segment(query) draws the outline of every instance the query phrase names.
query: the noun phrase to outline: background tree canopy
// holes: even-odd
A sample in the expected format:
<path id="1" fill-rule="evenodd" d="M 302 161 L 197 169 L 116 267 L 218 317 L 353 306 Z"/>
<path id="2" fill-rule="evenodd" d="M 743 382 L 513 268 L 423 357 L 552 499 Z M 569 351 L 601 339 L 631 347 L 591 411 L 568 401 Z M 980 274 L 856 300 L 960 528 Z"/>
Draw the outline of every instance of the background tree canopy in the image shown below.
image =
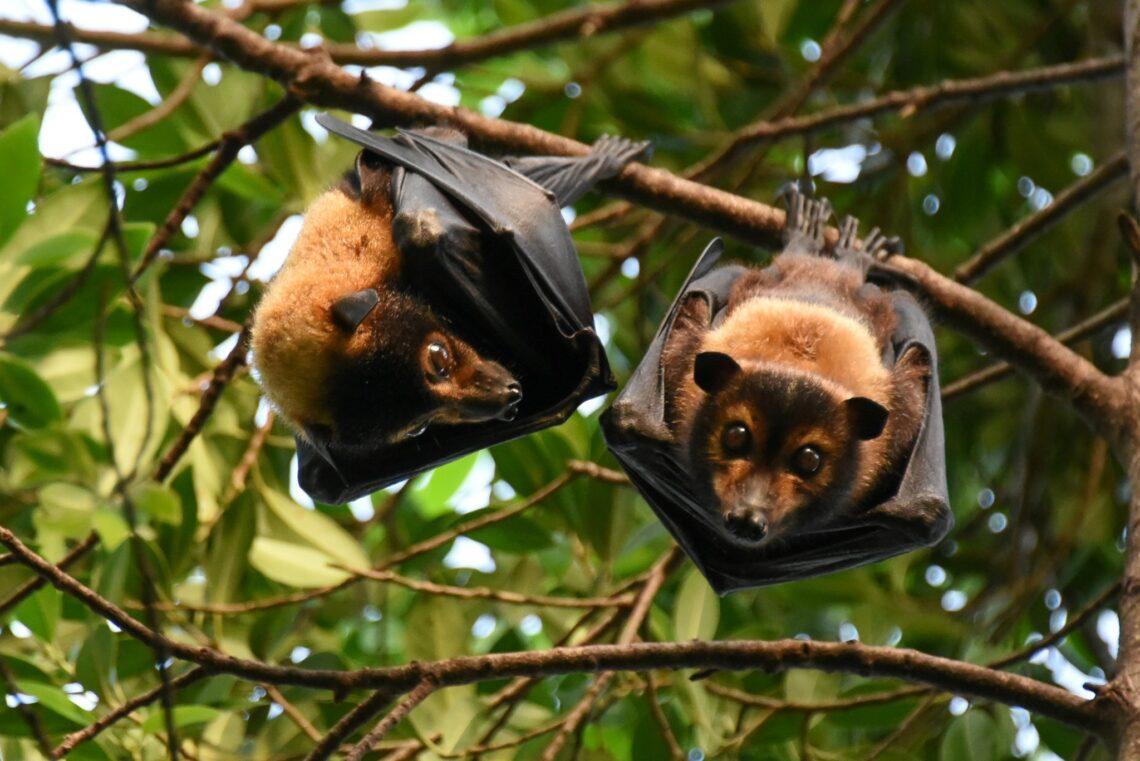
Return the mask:
<path id="1" fill-rule="evenodd" d="M 19 0 L 0 14 L 0 521 L 10 554 L 0 556 L 0 758 L 152 759 L 172 757 L 171 736 L 189 760 L 323 758 L 377 728 L 376 743 L 353 758 L 613 759 L 1102 758 L 1110 752 L 1063 715 L 883 678 L 802 668 L 704 672 L 651 667 L 594 674 L 586 663 L 535 680 L 500 671 L 438 690 L 430 679 L 374 692 L 379 683 L 309 682 L 290 671 L 224 668 L 206 652 L 277 666 L 342 672 L 568 644 L 803 639 L 903 648 L 979 664 L 1019 655 L 1008 669 L 1086 698 L 1115 673 L 1120 627 L 1112 596 L 1123 569 L 1130 486 L 1109 445 L 1072 410 L 1016 374 L 970 376 L 995 360 L 958 331 L 939 328 L 950 487 L 958 527 L 938 547 L 863 568 L 717 599 L 621 474 L 601 441 L 598 403 L 588 403 L 565 425 L 472 455 L 351 505 L 312 504 L 296 486 L 293 437 L 267 408 L 247 370 L 242 324 L 294 239 L 305 206 L 349 168 L 357 148 L 325 134 L 313 117 L 333 104 L 323 69 L 292 80 L 201 41 L 239 24 L 278 45 L 291 42 L 388 86 L 588 143 L 606 132 L 654 142 L 652 165 L 769 204 L 785 181 L 809 173 L 837 208 L 904 238 L 910 256 L 976 287 L 999 305 L 1056 334 L 1108 374 L 1124 369 L 1130 351 L 1128 254 L 1113 218 L 1127 204 L 1121 14 L 1117 5 L 1069 0 L 940 3 L 897 0 L 653 0 L 634 10 L 546 1 L 252 0 L 198 5 L 227 26 L 204 30 L 172 23 L 179 1 L 129 2 L 175 29 L 164 29 L 120 5 L 62 1 L 63 30 L 36 0 Z M 664 203 L 653 209 L 593 193 L 569 211 L 605 343 L 620 380 L 634 367 L 701 248 L 724 224 Z M 759 264 L 770 254 L 741 236 L 728 238 L 729 257 Z M 33 563 L 27 547 L 94 591 L 95 600 Z M 103 125 L 115 171 L 105 171 L 87 121 Z M 92 81 L 87 100 L 66 48 L 67 40 Z M 402 700 L 382 741 L 376 721 L 391 700 Z M 511 135 L 486 135 L 475 145 L 506 148 Z M 402 113 L 377 127 L 412 123 L 413 99 Z M 124 608 L 151 639 L 102 604 Z M 1059 632 L 1042 651 L 1021 649 Z"/>

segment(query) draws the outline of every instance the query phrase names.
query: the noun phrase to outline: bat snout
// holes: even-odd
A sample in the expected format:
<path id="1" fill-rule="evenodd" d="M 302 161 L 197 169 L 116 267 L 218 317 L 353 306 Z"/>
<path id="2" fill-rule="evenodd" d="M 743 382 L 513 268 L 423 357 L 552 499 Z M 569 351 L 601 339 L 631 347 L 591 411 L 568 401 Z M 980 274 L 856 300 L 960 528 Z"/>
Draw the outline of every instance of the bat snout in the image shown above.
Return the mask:
<path id="1" fill-rule="evenodd" d="M 498 415 L 499 419 L 509 422 L 514 420 L 518 414 L 518 409 L 523 397 L 521 386 L 518 382 L 511 382 L 506 387 L 504 391 L 504 402 L 502 412 Z"/>
<path id="2" fill-rule="evenodd" d="M 724 514 L 725 526 L 732 535 L 739 539 L 750 542 L 759 542 L 767 535 L 769 526 L 768 521 L 761 510 L 752 507 L 740 505 L 733 508 Z"/>

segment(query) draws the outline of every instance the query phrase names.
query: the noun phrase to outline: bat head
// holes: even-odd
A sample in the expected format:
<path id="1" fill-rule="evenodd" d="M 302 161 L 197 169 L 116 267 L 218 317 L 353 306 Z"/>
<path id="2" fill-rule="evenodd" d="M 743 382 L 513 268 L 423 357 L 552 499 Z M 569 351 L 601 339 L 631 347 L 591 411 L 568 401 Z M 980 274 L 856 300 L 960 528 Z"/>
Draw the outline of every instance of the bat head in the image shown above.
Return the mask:
<path id="1" fill-rule="evenodd" d="M 848 396 L 838 386 L 810 373 L 769 363 L 749 362 L 744 367 L 726 353 L 701 352 L 694 362 L 694 381 L 705 394 L 696 412 L 688 443 L 689 463 L 705 502 L 719 513 L 729 534 L 744 543 L 773 542 L 815 522 L 844 503 L 852 490 L 862 466 L 859 442 L 877 438 L 883 431 L 889 411 L 869 398 Z"/>
<path id="2" fill-rule="evenodd" d="M 423 300 L 403 292 L 366 289 L 346 295 L 334 303 L 330 316 L 344 339 L 343 357 L 331 377 L 327 397 L 333 423 L 328 434 L 336 446 L 349 447 L 373 446 L 379 441 L 392 443 L 423 434 L 431 425 L 480 423 L 496 419 L 511 420 L 516 416 L 522 397 L 521 387 L 513 375 L 499 363 L 486 358 L 443 323 Z"/>

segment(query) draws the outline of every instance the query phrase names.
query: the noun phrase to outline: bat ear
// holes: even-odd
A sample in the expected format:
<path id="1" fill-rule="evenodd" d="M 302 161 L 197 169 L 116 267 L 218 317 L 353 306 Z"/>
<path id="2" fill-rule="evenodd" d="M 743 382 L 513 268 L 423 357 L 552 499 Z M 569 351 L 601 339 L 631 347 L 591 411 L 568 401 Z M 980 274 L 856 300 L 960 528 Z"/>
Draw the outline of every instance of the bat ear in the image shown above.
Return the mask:
<path id="1" fill-rule="evenodd" d="M 694 379 L 698 387 L 710 394 L 715 394 L 722 390 L 741 369 L 740 365 L 729 355 L 719 352 L 702 352 L 696 356 L 694 364 Z"/>
<path id="2" fill-rule="evenodd" d="M 877 438 L 884 430 L 890 412 L 882 405 L 866 397 L 851 397 L 844 402 L 850 426 L 853 433 L 859 440 L 869 440 Z"/>
<path id="3" fill-rule="evenodd" d="M 339 328 L 347 334 L 352 334 L 367 317 L 379 302 L 379 293 L 374 289 L 369 288 L 361 290 L 340 298 L 332 306 L 332 318 Z"/>
<path id="4" fill-rule="evenodd" d="M 356 172 L 359 178 L 360 186 L 360 194 L 365 203 L 370 203 L 381 196 L 390 194 L 390 170 L 382 157 L 366 149 L 358 154 L 356 161 Z"/>

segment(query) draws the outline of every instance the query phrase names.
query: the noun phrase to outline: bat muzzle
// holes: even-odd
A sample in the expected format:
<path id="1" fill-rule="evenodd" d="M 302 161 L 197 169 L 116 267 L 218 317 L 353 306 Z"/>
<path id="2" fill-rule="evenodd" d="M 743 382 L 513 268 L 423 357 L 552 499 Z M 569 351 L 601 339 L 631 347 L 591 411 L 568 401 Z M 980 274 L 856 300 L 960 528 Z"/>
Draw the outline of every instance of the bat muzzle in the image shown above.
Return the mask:
<path id="1" fill-rule="evenodd" d="M 753 506 L 739 505 L 726 512 L 724 516 L 725 527 L 735 537 L 743 541 L 757 543 L 764 539 L 768 532 L 769 525 L 763 511 Z"/>

